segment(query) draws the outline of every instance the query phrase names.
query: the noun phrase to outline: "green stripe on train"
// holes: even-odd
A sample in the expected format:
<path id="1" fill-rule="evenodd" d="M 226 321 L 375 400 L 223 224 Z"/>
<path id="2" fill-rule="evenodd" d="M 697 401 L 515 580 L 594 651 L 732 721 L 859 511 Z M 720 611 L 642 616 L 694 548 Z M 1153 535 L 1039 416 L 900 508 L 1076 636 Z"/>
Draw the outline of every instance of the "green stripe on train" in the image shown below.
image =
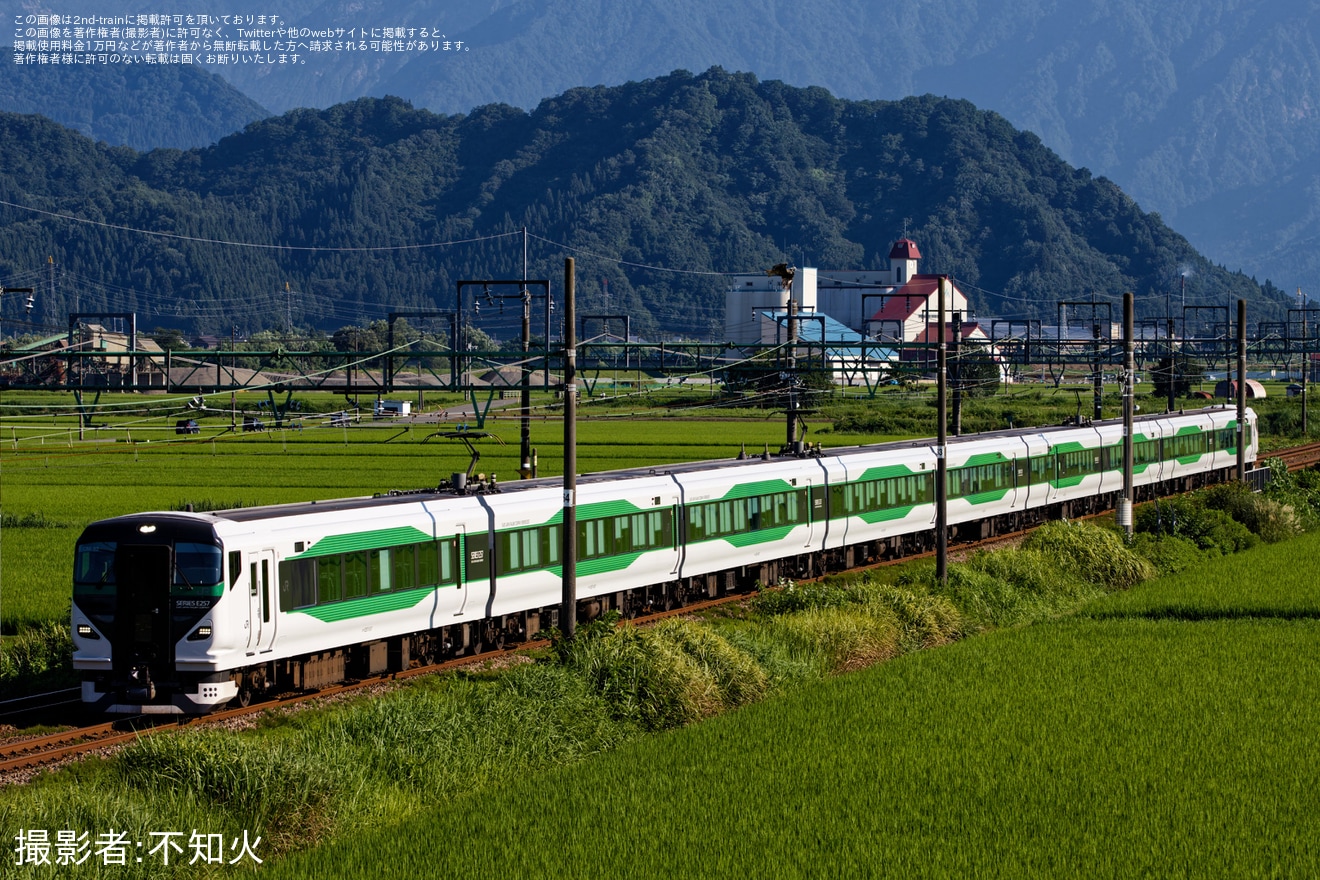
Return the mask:
<path id="1" fill-rule="evenodd" d="M 991 452 L 989 453 L 979 453 L 972 456 L 962 463 L 951 468 L 968 468 L 1007 462 L 1010 460 L 1000 452 Z"/>
<path id="2" fill-rule="evenodd" d="M 286 558 L 293 560 L 375 549 L 381 549 L 400 545 L 433 541 L 433 536 L 412 526 L 406 526 L 329 536 L 315 542 L 307 551 Z"/>
<path id="3" fill-rule="evenodd" d="M 850 485 L 854 482 L 865 482 L 875 480 L 929 473 L 925 471 L 916 471 L 905 465 L 889 465 L 869 468 L 856 480 L 845 484 Z"/>
<path id="4" fill-rule="evenodd" d="M 991 490 L 969 494 L 961 496 L 953 496 L 949 500 L 963 500 L 973 505 L 977 505 L 995 502 L 1002 500 L 1011 490 L 1010 488 L 995 490 Z"/>
<path id="5" fill-rule="evenodd" d="M 578 577 L 602 574 L 627 569 L 647 551 L 638 551 L 629 553 L 595 558 L 578 562 L 576 568 Z M 563 569 L 562 565 L 553 565 L 544 570 L 556 576 L 562 576 Z"/>
<path id="6" fill-rule="evenodd" d="M 854 515 L 869 524 L 900 520 L 907 517 L 918 505 L 903 506 L 872 511 Z M 850 514 L 841 514 L 839 518 L 846 518 Z"/>
<path id="7" fill-rule="evenodd" d="M 720 500 L 733 500 L 774 494 L 784 492 L 798 491 L 799 487 L 794 486 L 782 479 L 772 479 L 736 485 L 727 492 Z"/>
<path id="8" fill-rule="evenodd" d="M 604 502 L 597 502 L 576 506 L 576 518 L 578 522 L 594 519 L 650 512 L 668 508 L 641 508 L 631 502 L 623 500 Z M 549 519 L 539 524 L 543 526 L 556 525 L 562 523 L 564 514 L 562 508 Z M 512 531 L 529 526 L 520 526 L 509 529 L 501 529 L 500 531 Z"/>
<path id="9" fill-rule="evenodd" d="M 797 525 L 791 525 L 753 531 L 732 535 L 724 536 L 720 539 L 736 547 L 742 548 L 758 544 L 776 542 L 784 539 Z"/>
<path id="10" fill-rule="evenodd" d="M 356 617 L 366 616 L 415 607 L 434 593 L 436 587 L 426 587 L 381 594 L 292 610 L 291 614 L 305 614 L 326 623 L 337 622 Z"/>

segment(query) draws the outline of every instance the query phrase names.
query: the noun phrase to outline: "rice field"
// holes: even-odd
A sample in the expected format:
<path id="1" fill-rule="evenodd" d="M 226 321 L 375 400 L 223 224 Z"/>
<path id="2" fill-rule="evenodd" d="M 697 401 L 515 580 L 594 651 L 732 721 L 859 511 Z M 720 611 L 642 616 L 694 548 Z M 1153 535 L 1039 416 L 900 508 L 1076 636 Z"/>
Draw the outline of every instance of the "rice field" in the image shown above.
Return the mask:
<path id="1" fill-rule="evenodd" d="M 792 691 L 686 728 L 637 741 L 585 763 L 530 775 L 481 794 L 441 803 L 398 825 L 367 829 L 267 868 L 271 877 L 370 876 L 385 866 L 398 873 L 425 872 L 438 863 L 455 875 L 536 877 L 881 876 L 1129 877 L 1134 876 L 1304 877 L 1320 874 L 1320 752 L 1313 747 L 1320 716 L 1320 584 L 1305 575 L 1305 562 L 1320 551 L 1320 536 L 1312 535 L 1204 565 L 1089 604 L 1079 617 L 999 631 Z"/>

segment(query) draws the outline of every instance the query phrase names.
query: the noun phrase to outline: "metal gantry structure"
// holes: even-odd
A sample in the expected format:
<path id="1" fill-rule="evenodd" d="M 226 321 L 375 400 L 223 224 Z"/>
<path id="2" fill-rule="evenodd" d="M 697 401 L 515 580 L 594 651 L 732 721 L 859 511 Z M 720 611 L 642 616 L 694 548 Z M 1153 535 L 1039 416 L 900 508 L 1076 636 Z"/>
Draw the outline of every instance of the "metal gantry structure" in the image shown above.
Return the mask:
<path id="1" fill-rule="evenodd" d="M 458 282 L 453 309 L 391 311 L 385 351 L 297 350 L 291 348 L 143 351 L 133 313 L 74 313 L 69 316 L 68 333 L 44 349 L 12 350 L 0 356 L 0 388 L 69 391 L 79 396 L 121 391 L 152 391 L 191 395 L 260 391 L 271 397 L 309 391 L 380 397 L 432 391 L 465 395 L 483 419 L 493 400 L 517 391 L 524 399 L 531 389 L 562 389 L 563 350 L 553 343 L 550 282 L 542 279 L 471 279 Z M 752 362 L 772 366 L 782 374 L 788 390 L 800 374 L 824 372 L 843 377 L 872 397 L 894 379 L 930 378 L 935 370 L 936 341 L 905 341 L 900 325 L 859 341 L 828 340 L 823 315 L 798 311 L 769 342 L 736 345 L 725 341 L 635 341 L 626 315 L 581 314 L 576 348 L 578 380 L 588 398 L 596 393 L 600 376 L 635 371 L 640 379 L 661 377 L 680 382 L 699 375 L 718 382 L 732 366 Z M 990 320 L 986 337 L 972 341 L 961 332 L 969 317 L 951 308 L 945 318 L 953 326 L 949 370 L 957 431 L 962 362 L 969 353 L 986 354 L 1006 375 L 1056 384 L 1089 384 L 1095 393 L 1091 417 L 1101 415 L 1104 388 L 1117 382 L 1124 363 L 1123 341 L 1109 302 L 1058 301 L 1056 325 L 1047 328 L 1040 320 Z M 1236 350 L 1235 330 L 1246 333 L 1248 362 L 1309 384 L 1320 345 L 1320 308 L 1291 308 L 1284 320 L 1236 327 L 1226 306 L 1185 306 L 1180 313 L 1133 322 L 1133 355 L 1138 373 L 1162 368 L 1172 376 L 1231 371 Z M 482 305 L 498 307 L 511 300 L 521 306 L 523 331 L 516 349 L 476 350 L 469 343 Z M 445 345 L 402 339 L 394 332 L 398 320 L 443 321 L 448 336 Z M 107 345 L 85 322 L 117 320 L 129 327 L 120 346 Z M 624 340 L 585 337 L 589 322 L 608 330 L 610 322 L 624 323 Z M 543 337 L 534 348 L 530 330 L 535 301 L 542 300 Z M 816 320 L 820 334 L 809 338 L 795 330 Z"/>

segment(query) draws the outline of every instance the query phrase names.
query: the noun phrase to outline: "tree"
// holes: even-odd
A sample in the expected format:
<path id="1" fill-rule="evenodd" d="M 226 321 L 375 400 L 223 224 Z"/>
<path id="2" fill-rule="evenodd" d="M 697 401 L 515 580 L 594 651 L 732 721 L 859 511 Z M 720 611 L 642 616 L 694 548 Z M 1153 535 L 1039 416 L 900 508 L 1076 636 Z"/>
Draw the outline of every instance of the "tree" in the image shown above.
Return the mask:
<path id="1" fill-rule="evenodd" d="M 958 364 L 951 365 L 951 378 L 961 383 L 963 394 L 968 397 L 990 397 L 998 392 L 1002 378 L 1002 366 L 997 362 L 988 346 L 976 346 L 963 341 Z"/>
<path id="2" fill-rule="evenodd" d="M 1204 366 L 1199 360 L 1178 356 L 1170 356 L 1161 359 L 1152 373 L 1152 378 L 1154 387 L 1153 396 L 1168 398 L 1172 381 L 1174 397 L 1187 397 L 1191 392 L 1193 383 L 1197 381 L 1204 371 Z"/>
<path id="3" fill-rule="evenodd" d="M 188 341 L 178 328 L 158 328 L 147 335 L 163 350 L 185 350 L 191 347 Z"/>

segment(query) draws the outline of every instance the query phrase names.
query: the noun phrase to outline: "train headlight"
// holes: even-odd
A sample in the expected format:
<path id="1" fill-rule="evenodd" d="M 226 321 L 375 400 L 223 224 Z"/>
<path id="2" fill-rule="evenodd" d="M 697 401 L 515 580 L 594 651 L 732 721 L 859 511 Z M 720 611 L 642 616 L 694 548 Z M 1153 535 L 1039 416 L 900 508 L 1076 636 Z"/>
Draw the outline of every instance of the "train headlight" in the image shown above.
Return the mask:
<path id="1" fill-rule="evenodd" d="M 81 623 L 76 625 L 76 634 L 82 638 L 99 640 L 99 636 L 89 624 Z"/>
<path id="2" fill-rule="evenodd" d="M 208 623 L 204 623 L 196 629 L 193 633 L 188 636 L 188 640 L 193 641 L 197 641 L 209 639 L 212 634 L 212 626 Z"/>

